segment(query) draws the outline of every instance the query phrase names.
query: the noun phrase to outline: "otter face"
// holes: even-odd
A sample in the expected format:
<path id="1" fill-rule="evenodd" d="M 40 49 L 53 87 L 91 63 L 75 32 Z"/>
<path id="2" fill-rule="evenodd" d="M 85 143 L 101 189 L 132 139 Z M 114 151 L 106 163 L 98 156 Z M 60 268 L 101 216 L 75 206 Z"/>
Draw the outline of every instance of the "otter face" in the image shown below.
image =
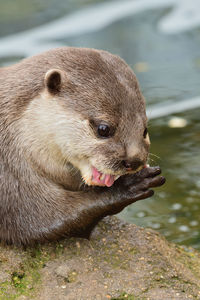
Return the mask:
<path id="1" fill-rule="evenodd" d="M 139 86 L 135 75 L 125 62 L 118 57 L 107 52 L 87 49 L 74 49 L 68 50 L 68 59 L 63 63 L 58 64 L 59 68 L 49 70 L 45 76 L 45 89 L 42 93 L 42 97 L 45 108 L 42 109 L 49 112 L 47 114 L 41 113 L 40 116 L 45 136 L 47 137 L 45 147 L 49 148 L 51 152 L 57 148 L 61 154 L 63 162 L 68 162 L 80 171 L 83 180 L 87 185 L 111 186 L 117 178 L 127 173 L 133 173 L 144 167 L 147 161 L 150 142 L 147 130 L 147 121 L 145 109 L 145 101 L 139 89 Z M 44 119 L 43 115 L 49 116 Z"/>

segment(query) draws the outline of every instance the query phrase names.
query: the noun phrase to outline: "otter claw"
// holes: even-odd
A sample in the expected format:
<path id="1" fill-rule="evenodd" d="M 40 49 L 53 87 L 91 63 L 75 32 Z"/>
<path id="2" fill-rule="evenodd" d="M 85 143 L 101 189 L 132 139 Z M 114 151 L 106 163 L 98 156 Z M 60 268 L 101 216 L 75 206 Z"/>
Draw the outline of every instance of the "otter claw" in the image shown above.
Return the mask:
<path id="1" fill-rule="evenodd" d="M 166 180 L 165 179 L 163 176 L 158 176 L 160 177 L 156 176 L 158 177 L 148 178 L 146 179 L 147 183 L 146 182 L 147 188 L 151 188 L 158 187 L 164 184 Z M 144 183 L 145 185 L 145 180 Z"/>
<path id="2" fill-rule="evenodd" d="M 144 168 L 135 174 L 138 178 L 140 178 L 153 177 L 161 174 L 161 168 L 158 166 L 154 166 L 156 167 L 148 167 Z"/>
<path id="3" fill-rule="evenodd" d="M 125 175 L 119 178 L 117 182 L 125 187 L 127 187 L 139 184 L 140 182 L 143 183 L 147 183 L 153 180 L 154 183 L 154 178 L 158 178 L 156 176 L 160 175 L 161 174 L 161 170 L 159 166 L 155 166 L 157 167 L 148 167 L 144 168 L 138 172 L 134 174 Z M 159 180 L 155 179 L 155 183 L 156 182 L 159 184 L 157 185 L 151 187 L 154 187 L 159 186 L 163 184 L 165 183 L 163 182 L 164 183 L 161 182 L 165 179 L 162 179 L 160 183 L 159 182 Z"/>

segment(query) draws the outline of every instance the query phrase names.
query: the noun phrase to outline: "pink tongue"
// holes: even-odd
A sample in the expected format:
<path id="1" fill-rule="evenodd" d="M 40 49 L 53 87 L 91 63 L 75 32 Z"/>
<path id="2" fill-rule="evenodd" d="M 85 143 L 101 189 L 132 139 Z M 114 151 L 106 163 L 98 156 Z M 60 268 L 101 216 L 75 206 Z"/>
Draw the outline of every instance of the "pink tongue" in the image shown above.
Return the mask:
<path id="1" fill-rule="evenodd" d="M 95 167 L 92 167 L 92 183 L 96 184 L 97 185 L 101 185 L 109 187 L 113 185 L 114 181 L 114 176 L 109 174 L 104 175 L 104 178 L 102 179 L 100 179 L 100 176 L 102 176 L 102 173 L 98 171 Z"/>

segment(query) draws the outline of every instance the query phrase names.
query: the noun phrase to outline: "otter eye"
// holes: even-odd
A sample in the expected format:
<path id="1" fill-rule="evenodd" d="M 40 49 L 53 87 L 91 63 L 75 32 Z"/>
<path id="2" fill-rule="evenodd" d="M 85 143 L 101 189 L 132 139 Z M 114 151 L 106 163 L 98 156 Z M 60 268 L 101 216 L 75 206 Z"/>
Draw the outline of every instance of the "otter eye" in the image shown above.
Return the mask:
<path id="1" fill-rule="evenodd" d="M 145 138 L 146 138 L 148 131 L 146 127 L 143 134 L 144 139 Z"/>
<path id="2" fill-rule="evenodd" d="M 104 124 L 100 124 L 98 127 L 97 132 L 98 130 L 98 135 L 101 137 L 107 138 L 110 137 L 111 133 L 110 127 L 109 126 Z"/>

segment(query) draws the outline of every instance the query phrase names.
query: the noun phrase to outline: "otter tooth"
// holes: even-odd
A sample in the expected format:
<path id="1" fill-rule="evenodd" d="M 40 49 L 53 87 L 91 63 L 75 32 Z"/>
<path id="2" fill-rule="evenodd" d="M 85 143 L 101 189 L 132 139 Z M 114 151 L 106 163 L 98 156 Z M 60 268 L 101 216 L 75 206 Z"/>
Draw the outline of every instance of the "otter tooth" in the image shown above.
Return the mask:
<path id="1" fill-rule="evenodd" d="M 99 179 L 102 180 L 104 180 L 105 176 L 106 175 L 102 173 Z"/>

